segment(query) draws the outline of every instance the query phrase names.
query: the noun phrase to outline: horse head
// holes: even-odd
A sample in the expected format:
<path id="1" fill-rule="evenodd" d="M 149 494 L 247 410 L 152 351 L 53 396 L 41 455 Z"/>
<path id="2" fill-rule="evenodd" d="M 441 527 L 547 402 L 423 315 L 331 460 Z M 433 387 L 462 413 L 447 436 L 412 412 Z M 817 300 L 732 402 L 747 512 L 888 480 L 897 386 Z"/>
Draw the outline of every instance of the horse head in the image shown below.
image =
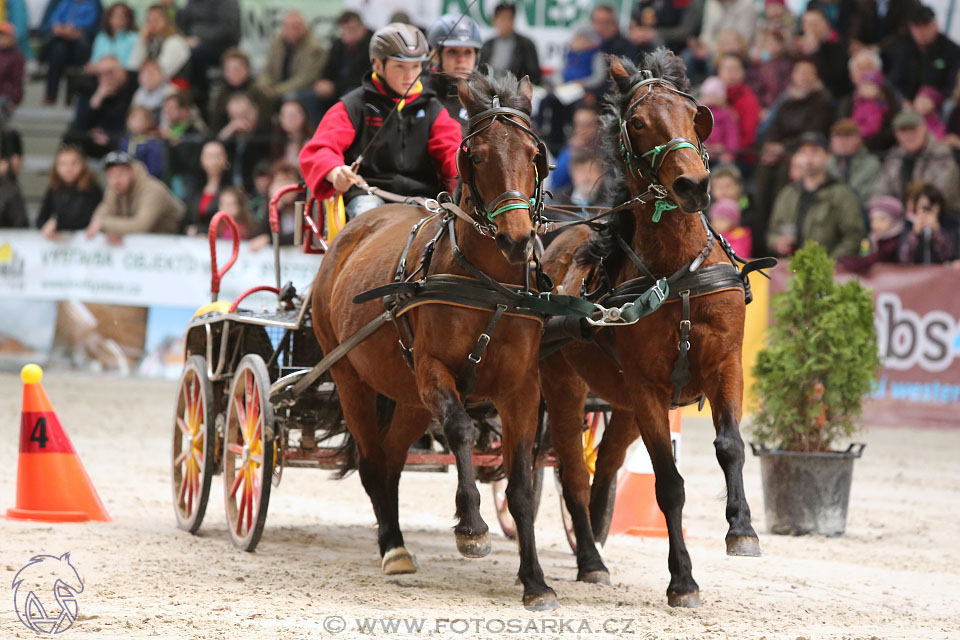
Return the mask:
<path id="1" fill-rule="evenodd" d="M 458 94 L 470 117 L 469 130 L 460 147 L 457 160 L 460 176 L 469 205 L 480 226 L 489 230 L 505 258 L 511 263 L 522 264 L 532 256 L 535 245 L 535 221 L 542 204 L 543 184 L 549 169 L 545 147 L 531 127 L 532 84 L 527 76 L 519 80 L 509 73 L 499 77 L 476 72 L 460 82 Z"/>
<path id="2" fill-rule="evenodd" d="M 672 200 L 685 213 L 695 213 L 709 206 L 709 170 L 703 144 L 713 128 L 713 114 L 688 93 L 689 83 L 682 60 L 665 48 L 659 48 L 645 56 L 641 69 L 625 58 L 611 58 L 610 72 L 616 91 L 607 98 L 614 111 L 605 117 L 608 134 L 626 168 L 627 179 L 636 185 L 651 188 L 658 198 Z"/>

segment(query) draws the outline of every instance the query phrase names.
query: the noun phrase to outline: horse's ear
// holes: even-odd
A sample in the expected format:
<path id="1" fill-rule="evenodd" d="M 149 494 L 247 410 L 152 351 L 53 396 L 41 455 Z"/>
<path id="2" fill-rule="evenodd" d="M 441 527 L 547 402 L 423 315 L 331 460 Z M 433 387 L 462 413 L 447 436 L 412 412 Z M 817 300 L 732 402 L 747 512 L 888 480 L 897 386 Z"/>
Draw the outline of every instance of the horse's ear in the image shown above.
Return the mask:
<path id="1" fill-rule="evenodd" d="M 468 83 L 467 79 L 462 79 L 458 85 L 458 95 L 460 100 L 463 105 L 467 109 L 468 113 L 472 113 L 476 105 L 476 98 Z"/>
<path id="2" fill-rule="evenodd" d="M 616 85 L 619 92 L 624 93 L 629 90 L 631 83 L 631 77 L 629 73 L 625 68 L 618 57 L 614 56 L 609 56 L 609 70 L 611 78 Z"/>
<path id="3" fill-rule="evenodd" d="M 532 102 L 533 94 L 533 86 L 528 75 L 525 75 L 519 82 L 519 92 L 528 102 Z"/>
<path id="4" fill-rule="evenodd" d="M 695 129 L 699 142 L 702 143 L 707 140 L 713 129 L 714 125 L 714 118 L 711 109 L 705 105 L 698 105 L 694 121 Z"/>

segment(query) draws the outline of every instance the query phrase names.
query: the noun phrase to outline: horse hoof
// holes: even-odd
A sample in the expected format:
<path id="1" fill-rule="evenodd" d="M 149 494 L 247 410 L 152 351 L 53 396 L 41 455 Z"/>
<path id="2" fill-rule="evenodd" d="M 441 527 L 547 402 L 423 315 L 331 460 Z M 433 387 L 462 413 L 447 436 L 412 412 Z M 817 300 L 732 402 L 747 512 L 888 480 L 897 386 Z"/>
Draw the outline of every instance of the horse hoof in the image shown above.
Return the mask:
<path id="1" fill-rule="evenodd" d="M 683 594 L 668 593 L 668 605 L 672 607 L 695 608 L 699 608 L 701 604 L 698 590 Z"/>
<path id="2" fill-rule="evenodd" d="M 735 536 L 726 538 L 727 556 L 733 556 L 758 557 L 762 555 L 759 544 L 759 540 L 755 537 L 745 536 Z"/>
<path id="3" fill-rule="evenodd" d="M 393 575 L 410 574 L 418 572 L 414 557 L 402 546 L 388 550 L 382 559 L 381 567 L 385 575 Z"/>
<path id="4" fill-rule="evenodd" d="M 543 593 L 524 595 L 523 600 L 524 607 L 529 611 L 544 611 L 556 609 L 560 606 L 554 591 L 551 589 Z"/>
<path id="5" fill-rule="evenodd" d="M 595 584 L 599 584 L 609 586 L 611 585 L 611 581 L 609 572 L 604 570 L 594 570 L 596 571 L 591 571 L 584 574 L 580 577 L 578 577 L 578 581 Z"/>
<path id="6" fill-rule="evenodd" d="M 456 534 L 456 543 L 458 550 L 462 556 L 470 558 L 481 558 L 490 554 L 492 547 L 488 533 L 486 532 L 479 536 L 472 536 L 461 534 Z"/>

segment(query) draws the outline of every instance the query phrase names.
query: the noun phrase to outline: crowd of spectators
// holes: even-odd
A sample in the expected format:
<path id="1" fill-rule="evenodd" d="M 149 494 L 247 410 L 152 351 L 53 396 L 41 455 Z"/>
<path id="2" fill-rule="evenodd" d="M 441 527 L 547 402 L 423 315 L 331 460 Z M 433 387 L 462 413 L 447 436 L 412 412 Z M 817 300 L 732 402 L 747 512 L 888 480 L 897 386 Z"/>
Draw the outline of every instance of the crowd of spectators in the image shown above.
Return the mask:
<path id="1" fill-rule="evenodd" d="M 658 46 L 670 47 L 686 64 L 695 96 L 714 111 L 715 128 L 706 143 L 713 167 L 710 218 L 743 256 L 788 255 L 808 240 L 818 241 L 848 269 L 861 269 L 875 262 L 948 263 L 960 258 L 960 47 L 942 32 L 933 11 L 916 0 L 813 0 L 796 16 L 779 0 L 638 0 L 625 25 L 614 6 L 598 2 L 585 22 L 572 27 L 560 68 L 544 69 L 534 40 L 517 28 L 517 7 L 506 2 L 493 9 L 491 34 L 479 50 L 479 62 L 529 78 L 540 87 L 534 120 L 557 165 L 549 184 L 555 200 L 585 205 L 603 204 L 605 168 L 598 147 L 603 94 L 609 90 L 606 67 L 609 54 L 638 60 Z M 44 64 L 44 103 L 56 104 L 66 92 L 75 114 L 56 157 L 35 225 L 51 240 L 59 231 L 82 230 L 117 242 L 128 232 L 204 234 L 214 211 L 228 210 L 254 248 L 267 244 L 266 203 L 276 188 L 300 181 L 298 155 L 326 111 L 368 74 L 371 31 L 359 14 L 346 10 L 335 22 L 335 33 L 326 41 L 318 38 L 310 15 L 287 11 L 262 60 L 254 65 L 240 44 L 240 11 L 237 0 L 160 0 L 138 17 L 124 1 L 104 6 L 97 0 L 51 0 L 42 23 L 39 46 L 32 50 L 16 15 L 23 0 L 8 0 L 7 22 L 0 23 L 0 122 L 5 122 L 23 99 L 24 61 L 35 56 Z M 4 126 L 0 157 L 0 227 L 31 224 L 17 181 L 23 144 L 18 135 Z"/>

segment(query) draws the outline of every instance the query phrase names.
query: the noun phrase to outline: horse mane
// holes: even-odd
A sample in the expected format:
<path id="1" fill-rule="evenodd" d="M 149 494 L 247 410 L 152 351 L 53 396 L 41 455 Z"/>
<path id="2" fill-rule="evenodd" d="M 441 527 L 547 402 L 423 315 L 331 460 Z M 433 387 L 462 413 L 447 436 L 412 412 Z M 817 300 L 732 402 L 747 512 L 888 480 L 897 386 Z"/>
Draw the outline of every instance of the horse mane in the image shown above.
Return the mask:
<path id="1" fill-rule="evenodd" d="M 517 109 L 529 115 L 533 112 L 531 102 L 520 92 L 520 81 L 509 71 L 497 74 L 488 66 L 484 71 L 475 71 L 460 83 L 462 87 L 465 83 L 467 89 L 474 99 L 469 104 L 465 104 L 470 118 L 492 107 L 493 97 L 498 95 L 501 106 Z"/>
<path id="2" fill-rule="evenodd" d="M 617 185 L 611 201 L 615 204 L 627 201 L 630 197 L 626 184 L 625 162 L 620 150 L 620 119 L 623 110 L 628 107 L 633 94 L 630 90 L 636 83 L 644 79 L 644 71 L 648 71 L 653 78 L 661 78 L 675 85 L 680 91 L 688 92 L 690 85 L 683 60 L 666 47 L 659 47 L 644 56 L 639 67 L 626 57 L 610 57 L 610 61 L 617 60 L 627 72 L 626 78 L 613 82 L 614 90 L 604 96 L 604 109 L 600 116 L 602 143 L 601 148 L 605 164 L 613 169 L 615 176 L 613 184 Z M 632 236 L 635 227 L 633 217 L 628 210 L 614 215 L 605 226 L 577 251 L 574 258 L 580 266 L 595 266 L 602 260 L 609 273 L 616 273 L 622 265 L 625 257 L 615 238 Z"/>

